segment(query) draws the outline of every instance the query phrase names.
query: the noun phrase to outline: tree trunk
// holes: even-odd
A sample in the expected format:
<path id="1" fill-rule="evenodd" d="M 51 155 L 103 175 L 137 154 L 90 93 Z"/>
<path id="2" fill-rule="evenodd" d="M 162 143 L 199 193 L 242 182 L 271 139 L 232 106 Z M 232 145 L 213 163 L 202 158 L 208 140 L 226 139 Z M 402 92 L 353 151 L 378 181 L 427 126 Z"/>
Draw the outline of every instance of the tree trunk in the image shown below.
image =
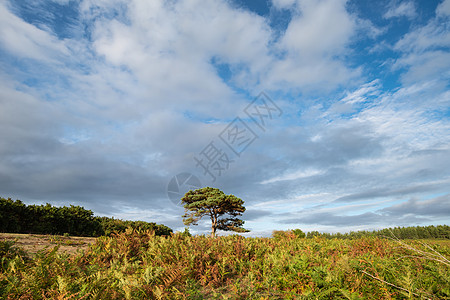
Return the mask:
<path id="1" fill-rule="evenodd" d="M 210 214 L 212 225 L 211 230 L 212 228 L 211 237 L 212 238 L 216 237 L 215 236 L 216 231 L 217 227 L 217 222 L 218 222 L 217 218 L 217 214 L 215 210 L 213 208 L 211 211 L 210 209 Z"/>

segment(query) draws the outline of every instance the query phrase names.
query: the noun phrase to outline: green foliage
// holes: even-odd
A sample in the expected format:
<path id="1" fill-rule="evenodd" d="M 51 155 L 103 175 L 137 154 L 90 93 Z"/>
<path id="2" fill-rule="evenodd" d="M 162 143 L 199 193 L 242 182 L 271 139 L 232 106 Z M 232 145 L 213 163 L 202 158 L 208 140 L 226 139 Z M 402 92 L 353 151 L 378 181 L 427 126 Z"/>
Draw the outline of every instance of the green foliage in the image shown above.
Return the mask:
<path id="1" fill-rule="evenodd" d="M 312 232 L 308 232 L 306 235 L 307 238 L 312 238 L 321 236 L 321 233 L 317 231 L 310 231 Z"/>
<path id="2" fill-rule="evenodd" d="M 128 228 L 154 231 L 156 235 L 170 235 L 173 231 L 166 226 L 142 221 L 126 221 L 105 217 L 95 217 L 92 211 L 79 206 L 61 207 L 56 207 L 49 204 L 43 205 L 27 205 L 19 200 L 14 201 L 9 198 L 8 199 L 0 198 L 0 232 L 15 233 L 24 233 L 45 234 L 75 236 L 92 236 L 109 235 L 113 232 L 123 232 Z"/>
<path id="3" fill-rule="evenodd" d="M 290 238 L 294 237 L 293 232 L 291 230 L 287 231 L 279 230 L 274 230 L 272 233 L 272 237 L 275 239 L 280 240 L 278 239 Z"/>
<path id="4" fill-rule="evenodd" d="M 192 234 L 190 232 L 188 227 L 185 227 L 185 229 L 181 234 L 182 236 L 187 237 L 192 237 Z"/>
<path id="5" fill-rule="evenodd" d="M 57 253 L 56 248 L 42 251 L 28 261 L 10 254 L 8 264 L 0 273 L 0 299 L 414 299 L 448 299 L 450 295 L 450 282 L 448 266 L 435 260 L 426 259 L 391 240 L 374 237 L 367 237 L 356 239 L 327 239 L 320 237 L 312 239 L 298 238 L 293 232 L 287 233 L 281 238 L 246 238 L 236 235 L 212 239 L 204 236 L 190 237 L 179 233 L 164 237 L 149 232 L 128 229 L 123 232 L 101 237 L 86 251 L 71 256 Z M 407 243 L 421 251 L 436 255 L 437 253 L 448 258 L 450 254 L 450 243 L 446 240 L 427 240 L 427 246 L 415 241 Z"/>
<path id="6" fill-rule="evenodd" d="M 298 229 L 294 229 L 293 231 L 292 229 L 293 234 L 294 234 L 299 238 L 305 238 L 306 236 L 306 235 L 302 230 Z"/>
<path id="7" fill-rule="evenodd" d="M 435 226 L 431 225 L 422 227 L 421 226 L 411 227 L 402 227 L 388 228 L 375 231 L 361 231 L 345 233 L 332 233 L 334 234 L 326 233 L 321 233 L 317 231 L 312 231 L 307 233 L 306 236 L 308 238 L 319 237 L 327 238 L 350 239 L 357 239 L 363 237 L 386 237 L 402 239 L 450 239 L 450 226 L 446 225 L 441 225 Z M 291 232 L 295 232 L 300 229 L 296 229 Z"/>
<path id="8" fill-rule="evenodd" d="M 298 229 L 295 229 L 293 230 L 284 231 L 280 230 L 274 230 L 272 233 L 272 237 L 276 239 L 291 238 L 305 238 L 306 236 L 306 235 L 302 230 Z"/>
<path id="9" fill-rule="evenodd" d="M 0 232 L 19 233 L 54 234 L 62 235 L 67 234 L 77 236 L 97 236 L 103 233 L 100 223 L 95 218 L 92 211 L 84 209 L 83 207 L 70 205 L 70 207 L 54 207 L 49 204 L 43 205 L 26 205 L 19 200 L 14 201 L 9 198 L 8 199 L 0 198 Z"/>
<path id="10" fill-rule="evenodd" d="M 14 246 L 15 242 L 13 241 L 0 241 L 0 250 L 1 264 L 1 268 L 3 271 L 7 270 L 9 264 L 13 259 L 18 258 L 22 260 L 22 261 L 28 259 L 26 252 L 21 249 Z"/>
<path id="11" fill-rule="evenodd" d="M 203 216 L 208 215 L 211 219 L 212 224 L 211 227 L 211 236 L 214 237 L 217 229 L 225 231 L 246 232 L 249 231 L 243 228 L 244 221 L 238 218 L 246 210 L 243 205 L 244 201 L 241 199 L 233 195 L 228 195 L 216 188 L 206 187 L 192 191 L 188 191 L 182 199 L 181 199 L 185 209 L 185 213 L 183 216 L 183 221 L 185 225 L 198 225 L 198 222 Z"/>
<path id="12" fill-rule="evenodd" d="M 154 231 L 156 235 L 166 235 L 164 236 L 170 235 L 173 231 L 168 227 L 164 225 L 159 225 L 155 223 L 149 222 L 139 221 L 135 221 L 123 220 L 105 217 L 97 217 L 97 220 L 99 220 L 105 236 L 109 236 L 114 233 L 125 232 L 128 228 L 141 231 Z"/>

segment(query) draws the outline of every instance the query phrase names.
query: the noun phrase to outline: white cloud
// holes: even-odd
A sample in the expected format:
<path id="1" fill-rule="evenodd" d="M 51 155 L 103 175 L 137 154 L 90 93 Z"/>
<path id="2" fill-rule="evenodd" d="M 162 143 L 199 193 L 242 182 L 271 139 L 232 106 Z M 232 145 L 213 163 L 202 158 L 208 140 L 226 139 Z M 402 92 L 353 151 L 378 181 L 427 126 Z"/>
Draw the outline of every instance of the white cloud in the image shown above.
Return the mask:
<path id="1" fill-rule="evenodd" d="M 146 91 L 158 98 L 162 98 L 183 110 L 194 110 L 203 114 L 216 117 L 225 113 L 234 114 L 238 110 L 229 103 L 238 100 L 233 91 L 222 81 L 210 60 L 215 59 L 221 63 L 233 65 L 245 65 L 249 76 L 254 76 L 263 69 L 269 60 L 267 45 L 271 37 L 271 32 L 264 19 L 254 14 L 240 10 L 235 10 L 223 1 L 200 2 L 196 1 L 184 1 L 170 5 L 161 1 L 133 1 L 128 7 L 126 19 L 131 21 L 121 22 L 115 19 L 102 18 L 95 21 L 94 44 L 96 51 L 112 64 L 129 68 L 136 77 L 140 84 L 146 86 Z M 86 5 L 85 10 L 90 11 Z"/>
<path id="2" fill-rule="evenodd" d="M 267 87 L 284 89 L 296 87 L 304 92 L 311 90 L 318 91 L 320 86 L 325 91 L 329 88 L 333 88 L 358 76 L 360 70 L 347 67 L 342 56 L 348 47 L 358 28 L 357 18 L 350 14 L 345 7 L 346 1 L 308 1 L 298 1 L 298 12 L 295 13 L 284 34 L 276 45 L 281 53 L 286 53 L 282 59 L 274 61 L 265 78 Z M 361 24 L 360 28 L 365 27 Z"/>
<path id="3" fill-rule="evenodd" d="M 416 16 L 416 10 L 413 2 L 403 2 L 395 6 L 391 5 L 387 12 L 382 16 L 387 19 L 397 17 L 403 17 L 412 18 Z"/>
<path id="4" fill-rule="evenodd" d="M 288 9 L 292 7 L 296 2 L 298 0 L 272 0 L 272 5 L 278 9 Z"/>
<path id="5" fill-rule="evenodd" d="M 346 12 L 345 1 L 302 1 L 298 3 L 298 15 L 294 16 L 283 36 L 276 44 L 272 44 L 274 33 L 264 18 L 246 11 L 233 9 L 229 4 L 223 1 L 212 1 L 205 3 L 197 1 L 182 1 L 171 5 L 158 1 L 149 2 L 136 0 L 129 5 L 123 22 L 103 16 L 95 19 L 94 42 L 96 51 L 114 65 L 130 68 L 135 76 L 154 93 L 161 93 L 166 98 L 176 102 L 177 95 L 172 87 L 177 86 L 185 90 L 184 97 L 198 103 L 197 108 L 209 108 L 208 102 L 212 99 L 217 99 L 215 105 L 233 97 L 229 87 L 217 76 L 215 67 L 210 64 L 213 58 L 220 63 L 228 64 L 232 72 L 231 82 L 237 86 L 257 92 L 263 89 L 278 87 L 288 89 L 293 87 L 311 90 L 326 86 L 328 91 L 359 76 L 361 69 L 347 67 L 343 56 L 358 29 L 375 36 L 380 33 L 374 33 L 374 26 Z M 106 6 L 105 11 L 117 4 L 86 2 L 82 5 L 87 20 L 99 14 L 95 8 L 101 5 Z M 277 53 L 288 53 L 281 60 Z"/>
<path id="6" fill-rule="evenodd" d="M 394 49 L 400 51 L 408 53 L 409 52 L 413 52 L 422 53 L 428 50 L 433 50 L 439 47 L 448 47 L 450 44 L 450 33 L 446 28 L 445 24 L 438 21 L 432 21 L 422 27 L 420 27 L 408 33 L 404 36 L 395 44 Z"/>
<path id="7" fill-rule="evenodd" d="M 402 54 L 393 65 L 394 70 L 401 68 L 406 68 L 409 70 L 402 75 L 402 80 L 406 83 L 412 83 L 424 80 L 438 79 L 445 80 L 449 78 L 450 61 L 448 51 L 443 49 L 450 47 L 450 33 L 447 27 L 446 23 L 436 18 L 430 20 L 426 25 L 417 28 L 404 35 L 394 46 L 394 49 Z M 438 16 L 442 8 L 445 3 L 442 3 L 437 9 Z"/>
<path id="8" fill-rule="evenodd" d="M 439 4 L 436 10 L 436 14 L 441 17 L 446 17 L 450 15 L 450 0 L 445 0 Z"/>
<path id="9" fill-rule="evenodd" d="M 277 182 L 279 181 L 294 180 L 318 175 L 323 174 L 324 170 L 310 169 L 305 169 L 307 170 L 302 169 L 297 171 L 288 173 L 283 175 L 274 177 L 267 180 L 262 181 L 261 184 L 267 184 Z"/>
<path id="10" fill-rule="evenodd" d="M 24 21 L 9 11 L 5 3 L 0 3 L 0 46 L 4 48 L 13 55 L 24 58 L 28 58 L 46 61 L 47 62 L 51 61 L 55 62 L 55 56 L 60 57 L 69 53 L 65 45 L 54 36 L 49 33 L 38 28 Z"/>
<path id="11" fill-rule="evenodd" d="M 70 4 L 68 3 L 72 0 L 50 0 L 60 5 L 65 5 Z"/>
<path id="12" fill-rule="evenodd" d="M 376 79 L 371 82 L 364 84 L 357 90 L 348 94 L 340 101 L 352 104 L 357 103 L 364 102 L 368 100 L 367 97 L 372 97 L 378 95 L 380 92 L 379 80 L 377 79 Z"/>
<path id="13" fill-rule="evenodd" d="M 299 15 L 294 18 L 289 25 L 281 41 L 281 45 L 289 51 L 294 52 L 299 55 L 308 58 L 314 57 L 316 55 L 320 57 L 325 56 L 336 55 L 340 53 L 345 49 L 350 37 L 354 34 L 355 26 L 355 21 L 345 8 L 345 1 L 312 1 L 308 0 L 299 2 Z"/>
<path id="14" fill-rule="evenodd" d="M 404 67 L 408 68 L 408 72 L 402 75 L 402 79 L 404 82 L 411 83 L 426 79 L 433 79 L 440 78 L 445 79 L 450 77 L 450 53 L 445 51 L 428 51 L 422 54 L 416 53 L 412 53 L 398 59 L 393 66 L 394 70 Z"/>
<path id="15" fill-rule="evenodd" d="M 358 108 L 358 107 L 370 102 L 375 101 L 376 97 L 380 95 L 380 91 L 381 87 L 378 79 L 376 79 L 371 82 L 361 85 L 361 87 L 356 90 L 351 92 L 347 91 L 345 96 L 340 100 L 332 104 L 331 106 L 323 115 L 324 118 L 331 119 L 335 118 L 340 115 L 345 114 L 354 113 Z"/>
<path id="16" fill-rule="evenodd" d="M 197 1 L 184 1 L 171 6 L 160 1 L 134 1 L 129 8 L 127 16 L 131 20 L 131 24 L 120 23 L 115 20 L 107 20 L 97 25 L 96 42 L 99 52 L 103 54 L 114 63 L 123 64 L 132 67 L 137 67 L 144 61 L 153 63 L 157 60 L 178 59 L 198 67 L 208 63 L 211 58 L 217 56 L 225 62 L 234 63 L 256 64 L 262 61 L 267 52 L 266 47 L 270 37 L 270 30 L 262 18 L 248 12 L 232 9 L 226 2 L 216 1 L 206 3 Z"/>

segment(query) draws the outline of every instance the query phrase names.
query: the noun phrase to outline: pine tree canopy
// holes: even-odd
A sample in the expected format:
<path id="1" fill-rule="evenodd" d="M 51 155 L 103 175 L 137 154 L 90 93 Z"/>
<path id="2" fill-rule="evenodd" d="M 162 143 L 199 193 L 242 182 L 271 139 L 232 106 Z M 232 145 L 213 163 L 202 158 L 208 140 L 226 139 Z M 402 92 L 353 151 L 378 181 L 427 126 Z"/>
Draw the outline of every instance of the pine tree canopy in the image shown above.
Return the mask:
<path id="1" fill-rule="evenodd" d="M 184 205 L 185 213 L 182 217 L 185 225 L 198 225 L 198 221 L 205 215 L 209 215 L 212 223 L 211 229 L 212 231 L 211 236 L 214 237 L 217 229 L 225 231 L 246 232 L 249 231 L 243 228 L 244 221 L 238 218 L 240 216 L 245 212 L 244 201 L 241 199 L 233 195 L 227 195 L 219 189 L 210 187 L 207 187 L 187 192 L 181 200 Z"/>

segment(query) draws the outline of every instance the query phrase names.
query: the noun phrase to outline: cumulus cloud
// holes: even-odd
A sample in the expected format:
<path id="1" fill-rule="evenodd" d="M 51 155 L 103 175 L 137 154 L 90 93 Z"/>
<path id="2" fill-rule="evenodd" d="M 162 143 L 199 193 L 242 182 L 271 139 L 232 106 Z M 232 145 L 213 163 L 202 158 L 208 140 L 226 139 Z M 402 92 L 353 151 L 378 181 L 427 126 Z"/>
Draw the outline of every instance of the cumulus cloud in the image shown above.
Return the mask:
<path id="1" fill-rule="evenodd" d="M 309 57 L 316 55 L 320 57 L 324 56 L 335 55 L 343 51 L 348 42 L 349 38 L 354 34 L 355 24 L 353 17 L 345 10 L 345 1 L 303 1 L 299 3 L 299 13 L 290 23 L 282 39 L 281 44 L 291 51 Z"/>
<path id="2" fill-rule="evenodd" d="M 296 11 L 285 32 L 277 44 L 279 51 L 284 54 L 281 60 L 276 60 L 266 76 L 270 88 L 277 86 L 285 87 L 293 85 L 306 91 L 312 88 L 316 89 L 319 85 L 323 87 L 335 87 L 354 78 L 359 75 L 359 70 L 348 67 L 340 56 L 344 53 L 357 30 L 357 18 L 349 13 L 345 8 L 345 1 L 298 1 Z"/>

